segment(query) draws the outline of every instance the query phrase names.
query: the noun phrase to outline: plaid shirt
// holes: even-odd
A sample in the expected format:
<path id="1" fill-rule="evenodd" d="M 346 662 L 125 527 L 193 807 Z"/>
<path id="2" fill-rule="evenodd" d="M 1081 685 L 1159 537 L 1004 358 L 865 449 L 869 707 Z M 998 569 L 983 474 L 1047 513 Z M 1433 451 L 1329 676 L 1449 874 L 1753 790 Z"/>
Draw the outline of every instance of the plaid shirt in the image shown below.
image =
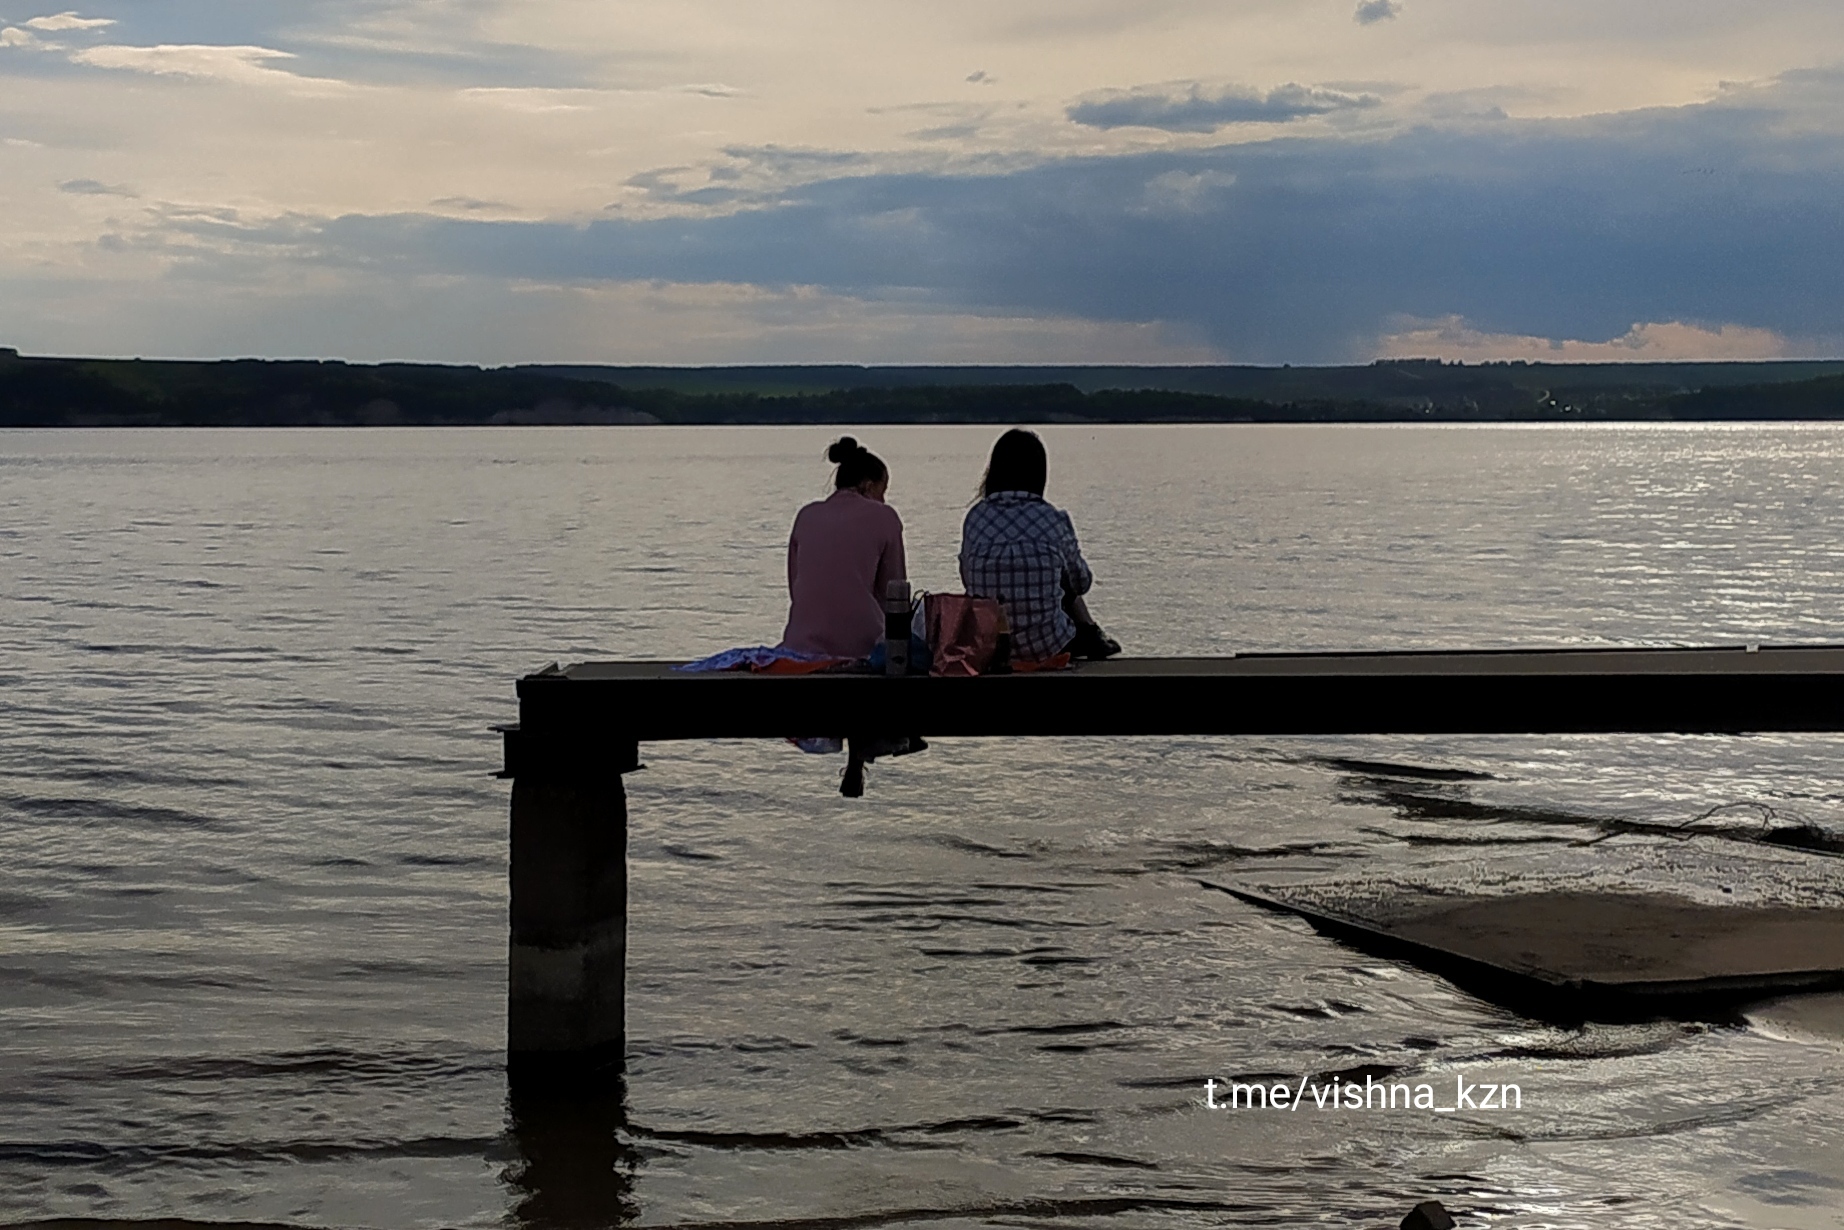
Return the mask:
<path id="1" fill-rule="evenodd" d="M 1009 618 L 1014 656 L 1026 659 L 1048 658 L 1062 651 L 1076 635 L 1075 623 L 1061 607 L 1065 594 L 1084 595 L 1092 584 L 1092 572 L 1081 554 L 1069 515 L 1029 491 L 995 491 L 972 507 L 965 518 L 959 563 L 962 581 L 969 595 L 996 599 L 1005 606 Z"/>

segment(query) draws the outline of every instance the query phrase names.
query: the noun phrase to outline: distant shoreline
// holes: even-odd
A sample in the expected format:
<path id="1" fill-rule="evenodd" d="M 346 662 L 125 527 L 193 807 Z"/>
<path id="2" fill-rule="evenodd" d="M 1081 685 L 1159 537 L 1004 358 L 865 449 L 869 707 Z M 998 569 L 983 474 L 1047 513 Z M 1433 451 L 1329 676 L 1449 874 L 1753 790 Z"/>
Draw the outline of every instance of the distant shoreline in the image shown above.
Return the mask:
<path id="1" fill-rule="evenodd" d="M 784 365 L 705 367 L 616 367 L 537 365 L 498 368 L 253 359 L 210 361 L 44 358 L 0 348 L 0 427 L 615 425 L 787 425 L 884 424 L 1763 422 L 1844 420 L 1844 360 L 1636 364 L 1445 363 L 1435 360 L 1392 360 L 1347 367 L 1166 366 L 911 366 Z"/>

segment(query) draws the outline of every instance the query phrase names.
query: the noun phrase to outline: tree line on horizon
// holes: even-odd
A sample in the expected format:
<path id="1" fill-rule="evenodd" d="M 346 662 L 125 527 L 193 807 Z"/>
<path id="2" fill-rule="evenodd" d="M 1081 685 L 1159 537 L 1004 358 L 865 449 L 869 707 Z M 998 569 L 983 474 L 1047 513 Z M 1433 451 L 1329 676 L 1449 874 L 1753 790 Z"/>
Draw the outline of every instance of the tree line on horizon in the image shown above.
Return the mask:
<path id="1" fill-rule="evenodd" d="M 1691 388 L 1666 382 L 1653 387 L 1627 378 L 1557 390 L 1536 387 L 1528 369 L 1500 364 L 1420 368 L 1407 394 L 1388 364 L 1336 369 L 1338 395 L 1271 400 L 1156 388 L 1082 390 L 1072 383 L 1010 384 L 955 383 L 843 388 L 774 394 L 630 387 L 537 369 L 279 360 L 174 361 L 25 358 L 0 349 L 0 427 L 694 424 L 1642 421 L 1844 419 L 1844 375 Z"/>

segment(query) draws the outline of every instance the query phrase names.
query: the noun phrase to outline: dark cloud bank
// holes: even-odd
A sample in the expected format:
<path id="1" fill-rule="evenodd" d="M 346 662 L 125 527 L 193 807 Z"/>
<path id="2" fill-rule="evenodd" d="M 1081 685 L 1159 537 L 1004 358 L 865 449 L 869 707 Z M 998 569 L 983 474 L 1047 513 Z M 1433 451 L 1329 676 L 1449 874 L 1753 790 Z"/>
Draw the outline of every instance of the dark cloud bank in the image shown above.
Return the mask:
<path id="1" fill-rule="evenodd" d="M 1844 140 L 1834 129 L 1844 75 L 1810 73 L 1711 104 L 1569 121 L 1495 121 L 1410 129 L 1385 138 L 1286 138 L 1219 149 L 1060 161 L 1010 173 L 979 176 L 878 174 L 828 179 L 722 216 L 573 226 L 410 217 L 343 217 L 272 241 L 315 251 L 317 259 L 381 267 L 552 280 L 651 279 L 818 286 L 834 292 L 966 309 L 1169 322 L 1192 329 L 1238 361 L 1335 361 L 1357 356 L 1401 318 L 1459 315 L 1485 331 L 1595 339 L 1620 336 L 1637 320 L 1757 325 L 1836 348 L 1844 327 Z"/>
<path id="2" fill-rule="evenodd" d="M 1069 108 L 1066 115 L 1077 123 L 1097 128 L 1144 127 L 1176 132 L 1209 132 L 1236 123 L 1280 123 L 1338 111 L 1376 106 L 1379 100 L 1371 96 L 1356 96 L 1332 90 L 1287 84 L 1265 94 L 1235 89 L 1213 90 L 1194 84 L 1110 92 L 1078 103 Z"/>

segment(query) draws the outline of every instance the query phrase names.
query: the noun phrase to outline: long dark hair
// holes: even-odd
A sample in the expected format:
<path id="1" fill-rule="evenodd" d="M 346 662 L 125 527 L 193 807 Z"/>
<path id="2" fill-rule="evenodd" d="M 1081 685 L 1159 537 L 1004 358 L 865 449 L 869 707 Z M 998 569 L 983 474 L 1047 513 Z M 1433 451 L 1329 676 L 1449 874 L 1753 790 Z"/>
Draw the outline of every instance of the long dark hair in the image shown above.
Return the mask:
<path id="1" fill-rule="evenodd" d="M 855 489 L 863 484 L 887 481 L 888 471 L 884 462 L 849 436 L 844 436 L 828 447 L 826 457 L 837 465 L 834 480 L 835 489 Z"/>
<path id="2" fill-rule="evenodd" d="M 981 487 L 982 498 L 1001 491 L 1028 491 L 1041 497 L 1045 490 L 1047 475 L 1047 454 L 1041 439 L 1033 432 L 1022 429 L 1012 429 L 1003 434 L 994 445 Z"/>

